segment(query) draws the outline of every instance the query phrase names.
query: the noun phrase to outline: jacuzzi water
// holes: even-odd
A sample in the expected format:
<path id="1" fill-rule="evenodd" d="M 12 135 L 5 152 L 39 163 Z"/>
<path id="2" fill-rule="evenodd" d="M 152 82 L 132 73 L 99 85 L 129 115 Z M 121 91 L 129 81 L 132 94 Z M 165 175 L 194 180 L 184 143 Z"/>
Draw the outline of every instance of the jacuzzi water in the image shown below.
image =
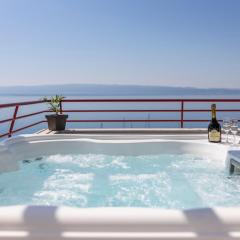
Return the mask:
<path id="1" fill-rule="evenodd" d="M 0 205 L 36 204 L 51 205 L 60 205 L 80 207 L 104 207 L 109 206 L 120 207 L 151 207 L 185 209 L 200 207 L 221 206 L 235 206 L 240 205 L 240 177 L 229 177 L 225 171 L 224 162 L 200 157 L 195 155 L 183 154 L 178 155 L 170 154 L 131 156 L 114 156 L 98 154 L 77 154 L 75 155 L 57 155 L 45 156 L 34 159 L 26 159 L 20 162 L 20 168 L 18 171 L 5 173 L 0 174 Z"/>

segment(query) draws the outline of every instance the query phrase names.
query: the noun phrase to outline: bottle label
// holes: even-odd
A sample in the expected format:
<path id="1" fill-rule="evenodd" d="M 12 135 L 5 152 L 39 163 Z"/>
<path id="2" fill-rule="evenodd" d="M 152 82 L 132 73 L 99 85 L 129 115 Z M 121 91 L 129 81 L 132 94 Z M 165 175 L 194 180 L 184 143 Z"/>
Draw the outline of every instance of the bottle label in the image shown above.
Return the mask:
<path id="1" fill-rule="evenodd" d="M 209 132 L 209 140 L 213 142 L 219 142 L 220 140 L 221 135 L 219 131 L 215 130 L 213 130 Z"/>

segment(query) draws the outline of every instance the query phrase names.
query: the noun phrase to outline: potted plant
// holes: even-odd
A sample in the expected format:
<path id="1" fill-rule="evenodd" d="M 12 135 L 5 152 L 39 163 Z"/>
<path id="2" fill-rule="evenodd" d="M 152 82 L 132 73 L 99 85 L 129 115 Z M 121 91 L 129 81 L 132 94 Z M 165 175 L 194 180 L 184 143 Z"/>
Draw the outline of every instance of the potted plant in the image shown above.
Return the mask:
<path id="1" fill-rule="evenodd" d="M 47 120 L 48 124 L 48 129 L 54 131 L 58 131 L 65 130 L 66 122 L 68 115 L 62 114 L 60 114 L 60 109 L 61 101 L 65 98 L 62 96 L 58 95 L 51 97 L 50 101 L 45 97 L 43 100 L 47 102 L 50 106 L 49 108 L 54 114 L 47 115 L 45 116 Z"/>

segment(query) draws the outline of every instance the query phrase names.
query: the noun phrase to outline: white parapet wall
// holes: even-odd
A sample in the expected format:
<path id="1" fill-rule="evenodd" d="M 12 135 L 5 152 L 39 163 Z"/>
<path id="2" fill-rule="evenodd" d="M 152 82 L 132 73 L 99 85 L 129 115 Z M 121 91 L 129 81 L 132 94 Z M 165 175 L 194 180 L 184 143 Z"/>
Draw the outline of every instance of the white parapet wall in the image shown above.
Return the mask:
<path id="1" fill-rule="evenodd" d="M 92 208 L 81 209 L 64 207 L 42 206 L 16 206 L 12 207 L 6 207 L 0 208 L 0 239 L 5 240 L 18 240 L 22 239 L 41 240 L 61 240 L 66 239 L 103 240 L 149 240 L 153 239 L 176 240 L 186 240 L 190 239 L 195 240 L 227 240 L 240 239 L 240 208 L 222 208 L 202 209 L 181 211 L 177 210 L 149 209 L 139 208 Z"/>

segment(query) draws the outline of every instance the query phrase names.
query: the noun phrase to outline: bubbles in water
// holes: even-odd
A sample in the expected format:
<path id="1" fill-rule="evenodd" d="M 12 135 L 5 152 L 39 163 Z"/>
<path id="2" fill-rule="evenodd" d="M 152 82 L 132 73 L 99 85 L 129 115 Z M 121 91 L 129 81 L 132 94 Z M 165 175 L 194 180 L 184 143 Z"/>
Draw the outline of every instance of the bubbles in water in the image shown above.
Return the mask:
<path id="1" fill-rule="evenodd" d="M 0 205 L 24 204 L 66 205 L 83 207 L 116 206 L 153 207 L 174 208 L 189 208 L 213 206 L 225 206 L 240 205 L 240 177 L 234 177 L 228 178 L 225 171 L 223 162 L 197 156 L 184 154 L 180 155 L 168 154 L 133 156 L 114 156 L 98 154 L 61 155 L 59 154 L 21 161 L 19 171 L 0 174 L 0 192 L 1 196 L 0 201 Z"/>
<path id="2" fill-rule="evenodd" d="M 147 206 L 152 207 L 163 204 L 166 199 L 166 193 L 169 193 L 171 190 L 171 181 L 168 176 L 164 173 L 158 173 L 154 174 L 140 174 L 136 175 L 128 174 L 124 175 L 124 174 L 111 175 L 109 180 L 111 185 L 113 194 L 108 198 L 109 206 L 117 206 L 121 205 L 126 206 Z"/>

